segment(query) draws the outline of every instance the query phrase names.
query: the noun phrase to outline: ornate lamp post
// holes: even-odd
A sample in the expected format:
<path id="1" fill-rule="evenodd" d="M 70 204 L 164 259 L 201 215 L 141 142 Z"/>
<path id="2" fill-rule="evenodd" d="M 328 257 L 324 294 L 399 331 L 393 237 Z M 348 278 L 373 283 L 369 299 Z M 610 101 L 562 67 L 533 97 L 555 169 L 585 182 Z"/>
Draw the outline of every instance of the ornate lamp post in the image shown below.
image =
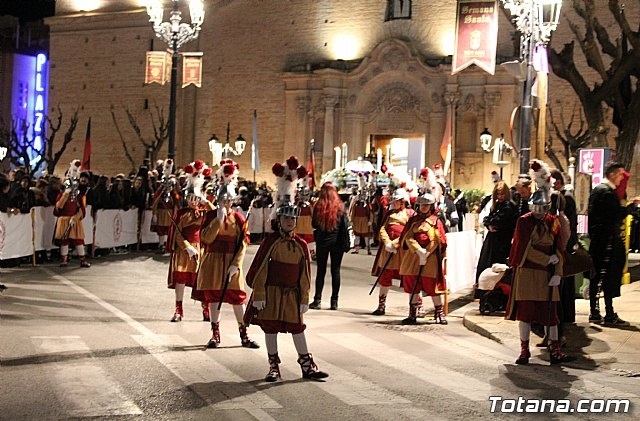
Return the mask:
<path id="1" fill-rule="evenodd" d="M 493 146 L 491 146 L 492 134 L 485 127 L 480 136 L 481 146 L 484 152 L 488 153 L 493 152 L 493 157 L 492 162 L 500 168 L 500 179 L 503 180 L 503 168 L 511 163 L 507 154 L 510 154 L 513 148 L 505 141 L 503 133 L 495 139 Z"/>
<path id="2" fill-rule="evenodd" d="M 231 146 L 229 142 L 229 123 L 227 126 L 227 132 L 226 141 L 224 145 L 219 140 L 217 136 L 213 134 L 208 143 L 212 156 L 212 166 L 216 166 L 223 158 L 226 159 L 231 154 L 235 156 L 240 156 L 245 151 L 246 145 L 246 141 L 240 133 L 234 141 L 234 147 Z"/>
<path id="3" fill-rule="evenodd" d="M 182 45 L 192 40 L 197 38 L 203 22 L 205 13 L 202 0 L 189 0 L 189 7 L 191 19 L 191 24 L 181 23 L 183 13 L 179 10 L 180 0 L 172 0 L 172 6 L 168 23 L 162 21 L 164 12 L 162 4 L 160 0 L 148 0 L 146 8 L 154 31 L 158 37 L 168 43 L 172 58 L 170 93 L 169 118 L 168 124 L 169 134 L 168 157 L 175 160 L 176 116 L 176 102 L 177 80 L 179 49 Z"/>
<path id="4" fill-rule="evenodd" d="M 544 46 L 549 42 L 551 34 L 557 27 L 559 20 L 562 0 L 501 0 L 505 8 L 509 10 L 514 19 L 515 24 L 521 35 L 521 57 L 527 64 L 522 107 L 520 115 L 520 173 L 528 173 L 531 149 L 530 144 L 532 117 L 532 97 L 531 92 L 534 71 L 533 64 L 533 58 L 534 48 L 539 45 Z"/>

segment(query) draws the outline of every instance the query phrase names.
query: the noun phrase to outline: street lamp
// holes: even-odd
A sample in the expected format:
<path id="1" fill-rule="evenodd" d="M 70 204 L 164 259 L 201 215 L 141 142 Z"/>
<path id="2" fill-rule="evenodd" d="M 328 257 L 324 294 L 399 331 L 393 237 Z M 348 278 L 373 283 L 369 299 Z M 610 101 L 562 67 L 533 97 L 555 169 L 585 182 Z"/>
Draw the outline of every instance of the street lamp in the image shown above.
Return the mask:
<path id="1" fill-rule="evenodd" d="M 533 55 L 535 46 L 544 46 L 549 42 L 551 34 L 557 27 L 559 20 L 562 0 L 501 0 L 504 6 L 514 17 L 514 22 L 521 35 L 521 56 L 527 64 L 522 107 L 520 114 L 520 173 L 527 173 L 529 168 L 530 154 L 531 150 L 530 143 L 532 116 L 532 97 L 531 90 L 533 82 Z"/>
<path id="2" fill-rule="evenodd" d="M 480 136 L 481 146 L 484 152 L 488 153 L 493 152 L 493 158 L 492 160 L 493 164 L 498 166 L 500 170 L 500 179 L 503 180 L 503 168 L 510 164 L 510 160 L 507 159 L 513 148 L 505 141 L 504 134 L 501 133 L 500 137 L 496 138 L 493 146 L 491 146 L 492 134 L 487 130 L 489 129 L 485 127 Z"/>
<path id="3" fill-rule="evenodd" d="M 176 98 L 179 49 L 182 45 L 192 40 L 197 38 L 203 22 L 205 13 L 202 0 L 189 0 L 189 7 L 191 20 L 191 24 L 181 23 L 183 13 L 179 10 L 180 0 L 172 0 L 172 8 L 170 12 L 169 22 L 162 22 L 164 12 L 162 4 L 160 0 L 147 0 L 146 9 L 155 34 L 166 42 L 169 46 L 172 62 L 171 73 L 170 96 L 168 129 L 169 133 L 168 156 L 170 159 L 175 160 L 176 116 Z"/>
<path id="4" fill-rule="evenodd" d="M 234 147 L 231 146 L 229 142 L 229 125 L 227 128 L 227 134 L 226 143 L 223 145 L 215 134 L 213 134 L 208 143 L 212 156 L 212 166 L 218 165 L 221 160 L 227 158 L 229 154 L 236 156 L 240 156 L 244 151 L 246 147 L 246 141 L 240 133 L 234 141 Z"/>

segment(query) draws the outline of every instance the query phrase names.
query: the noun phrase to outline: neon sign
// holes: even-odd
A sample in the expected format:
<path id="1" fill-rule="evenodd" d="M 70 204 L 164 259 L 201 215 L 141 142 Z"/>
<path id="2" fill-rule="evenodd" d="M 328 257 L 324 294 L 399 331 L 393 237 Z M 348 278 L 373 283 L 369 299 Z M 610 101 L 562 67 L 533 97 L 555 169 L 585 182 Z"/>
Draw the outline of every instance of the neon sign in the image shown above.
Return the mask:
<path id="1" fill-rule="evenodd" d="M 34 102 L 33 126 L 34 142 L 34 149 L 39 150 L 42 148 L 43 143 L 42 139 L 44 126 L 45 112 L 47 100 L 47 84 L 48 80 L 47 76 L 48 64 L 48 60 L 46 55 L 41 53 L 36 56 Z"/>

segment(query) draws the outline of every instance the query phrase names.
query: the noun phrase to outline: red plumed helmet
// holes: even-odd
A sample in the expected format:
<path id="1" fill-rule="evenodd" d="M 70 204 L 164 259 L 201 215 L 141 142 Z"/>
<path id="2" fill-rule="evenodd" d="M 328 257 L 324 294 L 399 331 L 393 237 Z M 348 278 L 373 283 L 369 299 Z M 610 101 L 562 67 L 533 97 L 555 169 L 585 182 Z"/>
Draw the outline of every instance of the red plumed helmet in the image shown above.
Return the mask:
<path id="1" fill-rule="evenodd" d="M 290 158 L 286 160 L 286 163 L 287 165 L 290 170 L 296 170 L 299 165 L 298 159 L 294 156 L 291 156 Z"/>
<path id="2" fill-rule="evenodd" d="M 200 171 L 203 167 L 204 166 L 204 162 L 201 160 L 196 160 L 194 163 L 194 167 L 196 171 Z"/>
<path id="3" fill-rule="evenodd" d="M 76 167 L 80 167 L 81 166 L 81 162 L 80 160 L 76 160 L 75 159 L 74 164 Z"/>
<path id="4" fill-rule="evenodd" d="M 381 171 L 382 173 L 386 173 L 387 169 L 387 166 L 383 164 L 381 167 Z"/>
<path id="5" fill-rule="evenodd" d="M 305 177 L 308 173 L 305 167 L 303 166 L 301 166 L 297 168 L 297 175 L 299 179 L 301 179 Z"/>
<path id="6" fill-rule="evenodd" d="M 210 176 L 212 172 L 211 168 L 205 168 L 203 172 L 203 176 L 208 177 Z"/>
<path id="7" fill-rule="evenodd" d="M 279 163 L 275 163 L 272 168 L 272 173 L 278 177 L 282 177 L 285 169 L 283 165 Z"/>
<path id="8" fill-rule="evenodd" d="M 226 176 L 232 175 L 235 169 L 235 166 L 231 164 L 225 164 L 223 167 L 223 174 Z"/>
<path id="9" fill-rule="evenodd" d="M 429 173 L 429 172 L 428 168 L 425 168 L 421 169 L 419 176 L 425 179 L 428 177 Z"/>
<path id="10" fill-rule="evenodd" d="M 194 167 L 192 165 L 188 164 L 183 168 L 185 173 L 190 174 L 194 172 Z"/>
<path id="11" fill-rule="evenodd" d="M 539 162 L 535 161 L 531 164 L 531 169 L 535 172 L 536 172 L 541 169 L 541 164 Z"/>

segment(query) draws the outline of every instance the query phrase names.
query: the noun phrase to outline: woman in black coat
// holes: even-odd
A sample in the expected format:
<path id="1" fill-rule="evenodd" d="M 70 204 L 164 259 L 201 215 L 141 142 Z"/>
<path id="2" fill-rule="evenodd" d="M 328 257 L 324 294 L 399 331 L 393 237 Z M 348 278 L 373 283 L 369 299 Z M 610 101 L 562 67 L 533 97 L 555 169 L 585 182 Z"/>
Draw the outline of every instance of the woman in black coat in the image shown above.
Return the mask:
<path id="1" fill-rule="evenodd" d="M 349 223 L 344 204 L 340 198 L 335 187 L 330 183 L 325 183 L 321 188 L 318 200 L 314 206 L 312 220 L 312 225 L 314 229 L 314 237 L 316 244 L 317 267 L 314 299 L 308 308 L 315 309 L 320 309 L 328 259 L 331 258 L 331 267 L 332 289 L 330 310 L 337 310 L 338 302 L 338 296 L 341 282 L 340 275 L 341 262 L 345 251 L 349 247 L 345 244 L 345 235 L 339 235 L 345 233 Z"/>
<path id="2" fill-rule="evenodd" d="M 511 243 L 518 216 L 516 208 L 511 199 L 511 193 L 509 188 L 502 180 L 495 184 L 492 194 L 493 203 L 489 215 L 482 221 L 486 228 L 487 232 L 480 254 L 477 266 L 475 285 L 475 298 L 480 298 L 486 291 L 478 289 L 478 280 L 482 272 L 496 263 L 506 264 L 511 248 Z"/>

